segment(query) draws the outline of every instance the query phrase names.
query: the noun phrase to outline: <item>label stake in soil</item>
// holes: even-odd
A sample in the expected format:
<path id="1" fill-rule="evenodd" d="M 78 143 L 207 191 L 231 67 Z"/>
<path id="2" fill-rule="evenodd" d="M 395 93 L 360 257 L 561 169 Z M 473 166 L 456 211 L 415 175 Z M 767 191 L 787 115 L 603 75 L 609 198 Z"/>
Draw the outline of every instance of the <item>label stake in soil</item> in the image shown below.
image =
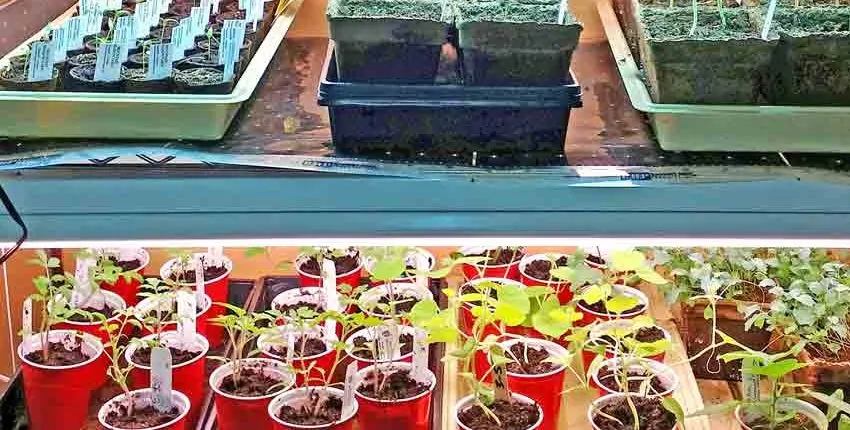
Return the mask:
<path id="1" fill-rule="evenodd" d="M 94 291 L 92 286 L 91 277 L 90 279 L 92 269 L 96 264 L 95 260 L 88 256 L 78 258 L 75 273 L 75 278 L 77 281 L 73 287 L 73 291 L 71 301 L 71 305 L 75 307 L 82 307 L 86 305 L 88 301 L 93 295 Z"/>
<path id="2" fill-rule="evenodd" d="M 358 366 L 356 362 L 351 362 L 346 368 L 344 392 L 342 408 L 342 416 L 343 416 L 354 407 L 354 398 L 355 378 L 358 371 Z"/>
<path id="3" fill-rule="evenodd" d="M 22 331 L 24 337 L 28 336 L 32 334 L 33 324 L 32 311 L 33 313 L 33 305 L 32 298 L 28 297 L 23 303 L 22 320 Z"/>
<path id="4" fill-rule="evenodd" d="M 185 345 L 190 345 L 194 340 L 196 333 L 196 299 L 195 294 L 189 291 L 181 290 L 176 293 L 178 321 L 177 324 L 178 331 Z"/>
<path id="5" fill-rule="evenodd" d="M 416 272 L 417 270 L 416 279 L 416 283 L 419 288 L 424 290 L 428 290 L 429 288 L 428 278 L 426 274 L 429 268 L 428 258 L 420 253 L 416 253 L 415 260 Z"/>
<path id="6" fill-rule="evenodd" d="M 745 400 L 758 402 L 761 396 L 760 389 L 760 382 L 759 377 L 760 376 L 743 371 L 743 369 L 749 368 L 754 365 L 754 358 L 743 359 L 742 365 L 742 381 Z"/>
<path id="7" fill-rule="evenodd" d="M 322 278 L 322 285 L 325 295 L 327 303 L 327 310 L 339 310 L 339 300 L 336 282 L 336 269 L 334 261 L 330 259 L 324 259 L 322 262 L 322 268 L 321 272 Z M 332 319 L 328 319 L 326 322 L 326 330 L 325 335 L 328 336 L 336 332 L 336 321 Z"/>
<path id="8" fill-rule="evenodd" d="M 158 412 L 166 413 L 170 411 L 172 407 L 172 399 L 171 395 L 172 387 L 172 358 L 169 348 L 156 347 L 151 349 L 151 377 L 150 384 L 153 392 L 152 405 Z"/>
<path id="9" fill-rule="evenodd" d="M 287 349 L 286 362 L 289 363 L 293 362 L 295 351 L 295 337 L 294 333 L 287 328 L 286 339 Z M 306 340 L 302 340 L 302 345 L 306 343 Z"/>
<path id="10" fill-rule="evenodd" d="M 506 375 L 507 372 L 505 363 L 501 360 L 493 360 L 497 362 L 493 368 L 493 382 L 495 394 L 495 399 L 510 402 L 512 400 L 507 382 Z M 495 357 L 504 357 L 504 354 L 502 350 L 497 344 L 490 348 L 490 354 Z"/>
<path id="11" fill-rule="evenodd" d="M 205 293 L 204 265 L 202 258 L 197 258 L 195 268 L 196 290 L 197 294 L 201 297 L 204 297 Z"/>
<path id="12" fill-rule="evenodd" d="M 416 328 L 414 334 L 413 357 L 412 365 L 414 373 L 412 378 L 419 382 L 425 382 L 427 375 L 426 370 L 428 367 L 429 351 L 426 342 L 427 335 L 423 330 Z"/>

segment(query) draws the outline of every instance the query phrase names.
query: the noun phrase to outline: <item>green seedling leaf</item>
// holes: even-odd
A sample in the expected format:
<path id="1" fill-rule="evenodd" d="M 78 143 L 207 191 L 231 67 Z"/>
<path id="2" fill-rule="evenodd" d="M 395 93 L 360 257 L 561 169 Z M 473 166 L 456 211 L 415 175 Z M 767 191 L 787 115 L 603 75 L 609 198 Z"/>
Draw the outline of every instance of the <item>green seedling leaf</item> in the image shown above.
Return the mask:
<path id="1" fill-rule="evenodd" d="M 674 414 L 678 423 L 684 424 L 685 416 L 684 410 L 681 405 L 677 400 L 672 397 L 667 397 L 662 400 L 662 405 L 665 409 Z"/>
<path id="2" fill-rule="evenodd" d="M 251 248 L 247 248 L 244 252 L 244 256 L 247 258 L 251 258 L 262 255 L 267 255 L 267 249 L 264 247 L 249 247 Z"/>
<path id="3" fill-rule="evenodd" d="M 408 315 L 408 318 L 414 326 L 423 327 L 437 316 L 440 311 L 439 307 L 433 299 L 426 299 L 415 304 Z"/>
<path id="4" fill-rule="evenodd" d="M 406 269 L 406 265 L 403 259 L 394 259 L 390 260 L 382 260 L 376 261 L 371 271 L 372 272 L 372 276 L 375 280 L 387 282 L 402 277 Z"/>
<path id="5" fill-rule="evenodd" d="M 637 270 L 637 275 L 643 280 L 650 283 L 657 285 L 662 285 L 668 283 L 667 279 L 666 279 L 655 271 L 648 268 Z"/>
<path id="6" fill-rule="evenodd" d="M 775 380 L 780 378 L 794 371 L 808 366 L 808 363 L 802 363 L 794 359 L 786 359 L 761 366 L 757 365 L 752 367 L 748 366 L 742 368 L 743 372 L 756 375 L 762 375 Z"/>
<path id="7" fill-rule="evenodd" d="M 637 298 L 628 296 L 616 296 L 606 301 L 606 309 L 610 312 L 616 314 L 621 314 L 634 308 L 640 304 L 640 302 Z"/>
<path id="8" fill-rule="evenodd" d="M 603 300 L 607 297 L 611 287 L 605 289 L 603 285 L 591 285 L 580 293 L 578 298 L 591 305 L 599 302 Z"/>
<path id="9" fill-rule="evenodd" d="M 528 287 L 525 290 L 526 295 L 531 298 L 535 298 L 543 296 L 551 295 L 555 293 L 555 291 L 553 288 L 546 286 L 534 286 Z"/>
<path id="10" fill-rule="evenodd" d="M 805 393 L 809 396 L 827 405 L 830 409 L 834 409 L 846 414 L 850 415 L 850 404 L 845 402 L 841 399 L 812 390 L 806 390 Z"/>
<path id="11" fill-rule="evenodd" d="M 617 273 L 638 271 L 640 269 L 646 266 L 646 262 L 644 254 L 642 252 L 635 250 L 628 250 L 624 251 L 616 251 L 611 254 L 611 266 L 613 271 Z"/>
<path id="12" fill-rule="evenodd" d="M 739 406 L 744 403 L 736 400 L 720 404 L 709 406 L 701 410 L 687 415 L 686 418 L 690 418 L 704 416 L 720 415 L 729 413 Z"/>

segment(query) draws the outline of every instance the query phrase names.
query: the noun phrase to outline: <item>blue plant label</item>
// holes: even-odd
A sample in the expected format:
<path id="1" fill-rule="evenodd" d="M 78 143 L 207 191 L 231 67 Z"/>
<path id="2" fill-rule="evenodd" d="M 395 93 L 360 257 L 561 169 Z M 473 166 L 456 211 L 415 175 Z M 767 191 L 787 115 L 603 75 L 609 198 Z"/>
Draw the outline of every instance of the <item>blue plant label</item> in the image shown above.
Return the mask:
<path id="1" fill-rule="evenodd" d="M 203 8 L 199 6 L 197 7 L 192 7 L 189 18 L 191 23 L 191 32 L 192 36 L 196 36 L 204 34 L 205 25 L 205 18 L 203 12 Z M 209 20 L 207 15 L 206 20 Z"/>
<path id="2" fill-rule="evenodd" d="M 161 412 L 168 412 L 172 407 L 172 358 L 169 348 L 156 347 L 151 349 L 151 361 L 150 384 L 153 394 L 151 399 L 152 405 L 155 409 Z"/>
<path id="3" fill-rule="evenodd" d="M 122 63 L 126 61 L 130 49 L 136 47 L 136 21 L 134 16 L 121 16 L 116 21 L 114 35 L 114 41 L 123 47 L 121 59 Z"/>
<path id="4" fill-rule="evenodd" d="M 69 38 L 69 31 L 67 27 L 63 26 L 54 30 L 51 36 L 51 40 L 53 55 L 53 64 L 65 61 L 67 55 Z"/>
<path id="5" fill-rule="evenodd" d="M 139 3 L 136 6 L 135 14 L 133 15 L 135 32 L 134 35 L 137 38 L 143 38 L 149 33 L 151 25 L 151 15 L 150 11 L 154 4 L 147 2 Z"/>
<path id="6" fill-rule="evenodd" d="M 70 18 L 63 23 L 62 27 L 66 28 L 68 32 L 68 41 L 67 50 L 76 50 L 83 47 L 83 29 L 81 18 L 80 16 Z"/>
<path id="7" fill-rule="evenodd" d="M 181 60 L 185 57 L 184 39 L 186 39 L 185 35 L 188 29 L 188 28 L 181 23 L 181 24 L 173 28 L 171 35 L 172 36 L 171 43 L 172 47 L 171 52 L 171 61 L 173 62 Z"/>
<path id="8" fill-rule="evenodd" d="M 98 47 L 97 55 L 94 78 L 95 81 L 104 82 L 114 82 L 120 79 L 121 68 L 123 61 L 122 56 L 125 52 L 124 46 L 116 42 L 104 43 Z"/>
<path id="9" fill-rule="evenodd" d="M 177 330 L 183 340 L 188 344 L 193 342 L 197 331 L 196 326 L 196 297 L 193 291 L 181 290 L 176 293 L 177 309 Z"/>

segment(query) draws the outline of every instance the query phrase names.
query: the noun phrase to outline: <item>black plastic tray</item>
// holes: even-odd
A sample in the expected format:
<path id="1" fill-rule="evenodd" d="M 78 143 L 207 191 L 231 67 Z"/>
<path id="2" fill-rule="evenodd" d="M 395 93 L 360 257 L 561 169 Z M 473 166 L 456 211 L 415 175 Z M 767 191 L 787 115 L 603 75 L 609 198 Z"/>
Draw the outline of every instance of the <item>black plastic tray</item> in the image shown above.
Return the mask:
<path id="1" fill-rule="evenodd" d="M 471 157 L 476 165 L 534 165 L 563 163 L 564 146 L 571 108 L 581 107 L 581 87 L 571 75 L 569 84 L 555 87 L 490 87 L 455 85 L 401 85 L 346 83 L 338 81 L 334 53 L 330 48 L 319 88 L 318 103 L 329 108 L 334 147 L 340 153 L 359 156 L 428 159 L 439 162 L 468 161 Z"/>

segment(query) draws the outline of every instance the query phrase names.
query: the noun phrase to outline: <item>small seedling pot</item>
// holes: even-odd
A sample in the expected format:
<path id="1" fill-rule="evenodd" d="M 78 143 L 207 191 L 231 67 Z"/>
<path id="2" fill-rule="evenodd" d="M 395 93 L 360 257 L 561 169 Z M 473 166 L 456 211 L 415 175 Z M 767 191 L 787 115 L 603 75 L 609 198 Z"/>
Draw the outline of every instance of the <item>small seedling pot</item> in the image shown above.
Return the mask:
<path id="1" fill-rule="evenodd" d="M 358 252 L 358 265 L 353 269 L 346 273 L 336 275 L 336 281 L 337 287 L 344 284 L 356 288 L 360 286 L 363 263 L 363 257 Z M 322 286 L 322 279 L 320 275 L 315 275 L 307 273 L 301 270 L 301 265 L 309 258 L 302 254 L 295 259 L 295 269 L 298 276 L 300 287 L 305 287 Z"/>
<path id="2" fill-rule="evenodd" d="M 90 334 L 98 338 L 104 344 L 109 342 L 109 336 L 107 332 L 102 330 L 103 324 L 98 320 L 90 322 L 80 322 L 67 320 L 55 325 L 56 328 L 62 330 L 73 330 Z M 108 291 L 101 290 L 101 291 L 93 293 L 99 297 L 92 297 L 92 299 L 102 300 L 103 303 L 116 310 L 123 310 L 128 307 L 122 297 L 115 293 Z M 111 324 L 120 324 L 121 315 L 117 315 L 106 320 Z M 123 335 L 132 331 L 132 326 L 126 325 Z M 57 301 L 62 299 L 57 296 Z"/>
<path id="3" fill-rule="evenodd" d="M 180 412 L 179 416 L 169 422 L 152 427 L 147 427 L 139 430 L 182 430 L 187 429 L 187 416 L 192 409 L 192 404 L 187 396 L 177 390 L 172 390 L 172 403 Z M 114 410 L 120 410 L 125 401 L 127 395 L 123 393 L 111 399 L 100 408 L 98 412 L 98 420 L 101 426 L 107 430 L 132 430 L 129 428 L 110 426 L 106 421 L 107 415 Z M 153 390 L 149 388 L 132 391 L 128 394 L 133 397 L 134 405 L 141 406 L 150 406 L 153 400 Z M 135 426 L 133 430 L 138 430 Z"/>
<path id="4" fill-rule="evenodd" d="M 597 415 L 597 411 L 602 407 L 613 401 L 618 401 L 625 397 L 625 394 L 619 393 L 614 393 L 603 396 L 593 401 L 588 407 L 587 414 L 588 422 L 591 423 L 593 430 L 606 430 L 600 428 L 595 424 L 594 419 Z M 675 424 L 669 429 L 672 430 L 680 428 L 679 424 Z"/>
<path id="5" fill-rule="evenodd" d="M 233 363 L 228 363 L 215 370 L 209 378 L 210 385 L 214 393 L 214 400 L 217 413 L 217 422 L 219 430 L 260 429 L 271 429 L 273 425 L 271 417 L 267 413 L 269 405 L 274 397 L 290 389 L 294 383 L 295 379 L 288 369 L 286 364 L 275 360 L 264 358 L 249 358 L 242 360 L 243 366 L 261 368 L 266 375 L 279 378 L 285 384 L 273 392 L 263 396 L 245 397 L 236 396 L 222 391 L 220 387 L 225 377 L 231 375 L 233 371 Z"/>
<path id="6" fill-rule="evenodd" d="M 508 385 L 512 392 L 524 395 L 533 400 L 539 405 L 543 412 L 543 420 L 540 426 L 540 430 L 557 430 L 561 406 L 561 394 L 563 390 L 566 373 L 566 367 L 562 365 L 548 373 L 531 375 L 519 373 L 507 372 Z M 500 343 L 501 347 L 506 350 L 519 343 L 524 343 L 532 347 L 545 349 L 552 358 L 563 358 L 569 355 L 568 351 L 563 347 L 555 343 L 540 339 L 524 338 L 526 339 L 513 339 Z"/>
<path id="7" fill-rule="evenodd" d="M 222 256 L 219 262 L 211 255 L 207 253 L 195 253 L 189 261 L 187 265 L 187 270 L 192 272 L 196 269 L 195 265 L 198 258 L 203 257 L 205 266 L 219 267 L 223 266 L 227 269 L 224 273 L 213 279 L 204 279 L 204 286 L 205 292 L 213 302 L 211 310 L 208 315 L 207 319 L 217 317 L 226 314 L 226 308 L 214 303 L 229 303 L 229 280 L 234 267 L 232 260 L 225 256 Z M 222 344 L 224 335 L 223 327 L 210 324 L 205 329 L 205 331 L 197 330 L 206 336 L 212 348 L 216 348 Z M 164 263 L 160 270 L 160 275 L 162 279 L 169 279 L 174 272 L 179 267 L 179 263 L 178 259 L 170 259 Z M 186 283 L 182 285 L 195 289 L 195 284 L 190 283 Z"/>
<path id="8" fill-rule="evenodd" d="M 565 281 L 543 279 L 539 279 L 527 274 L 526 269 L 531 262 L 538 261 L 543 261 L 556 260 L 562 257 L 569 257 L 565 254 L 535 254 L 526 256 L 521 259 L 519 264 L 520 280 L 525 286 L 547 286 L 556 291 L 559 300 L 561 304 L 568 304 L 572 299 L 573 295 L 570 282 Z"/>
<path id="9" fill-rule="evenodd" d="M 409 297 L 419 301 L 428 300 L 433 300 L 433 295 L 429 290 L 421 288 L 418 284 L 412 283 L 391 283 L 389 284 L 381 284 L 362 293 L 358 301 L 360 307 L 363 312 L 371 316 L 381 319 L 390 319 L 395 317 L 405 323 L 408 322 L 402 313 L 397 311 L 397 315 L 386 315 L 375 312 L 375 308 L 381 298 L 388 297 L 391 290 L 396 296 Z"/>
<path id="10" fill-rule="evenodd" d="M 30 82 L 26 81 L 27 73 L 27 69 L 20 69 L 12 67 L 0 68 L 0 89 L 8 91 L 55 91 L 58 86 L 58 81 L 60 74 L 60 69 L 55 68 L 52 78 L 47 80 L 42 81 Z"/>
<path id="11" fill-rule="evenodd" d="M 600 338 L 615 329 L 626 329 L 631 327 L 631 320 L 613 320 L 602 322 L 591 329 L 589 336 L 589 342 Z M 594 351 L 582 350 L 585 372 L 589 371 L 590 365 L 597 355 Z M 616 352 L 613 346 L 606 346 L 604 357 L 605 360 L 615 358 Z M 646 358 L 660 363 L 663 363 L 666 356 L 665 352 Z M 655 326 L 663 331 L 665 337 L 668 341 L 672 341 L 671 335 L 667 330 L 659 326 Z"/>
<path id="12" fill-rule="evenodd" d="M 273 422 L 273 430 L 353 430 L 359 408 L 358 400 L 354 399 L 351 406 L 348 410 L 343 410 L 339 421 L 324 425 L 301 425 L 289 423 L 284 421 L 278 416 L 282 407 L 286 405 L 296 407 L 305 402 L 311 390 L 325 391 L 330 394 L 337 397 L 342 398 L 344 394 L 342 390 L 330 387 L 302 387 L 285 392 L 274 398 L 270 403 L 267 409 L 267 414 Z"/>
<path id="13" fill-rule="evenodd" d="M 188 343 L 182 339 L 179 333 L 175 331 L 162 332 L 160 338 L 165 347 L 172 347 L 183 350 L 198 353 L 198 356 L 189 361 L 172 365 L 172 388 L 186 395 L 192 405 L 196 405 L 189 416 L 188 421 L 191 424 L 196 422 L 204 399 L 205 388 L 204 384 L 206 365 L 206 356 L 209 350 L 209 344 L 204 336 L 198 334 Z M 137 363 L 132 358 L 139 348 L 139 343 L 132 342 L 125 351 L 125 358 L 128 363 L 132 363 L 134 367 L 131 373 L 131 385 L 134 390 L 150 386 L 150 366 Z M 147 335 L 140 340 L 145 341 L 156 339 L 156 335 Z"/>
<path id="14" fill-rule="evenodd" d="M 470 395 L 459 400 L 454 407 L 453 414 L 457 430 L 473 430 L 462 423 L 459 418 L 459 413 L 467 408 L 472 406 L 475 400 L 474 395 Z M 510 393 L 513 400 L 528 404 L 535 404 L 533 399 L 517 393 Z M 544 413 L 538 404 L 537 406 L 540 413 L 538 421 L 525 430 L 540 430 L 544 419 Z"/>
<path id="15" fill-rule="evenodd" d="M 609 359 L 604 361 L 592 371 L 591 375 L 593 386 L 597 388 L 599 395 L 602 396 L 621 392 L 609 389 L 601 384 L 599 373 L 603 368 L 616 369 L 621 368 L 625 360 L 629 369 L 635 369 L 644 371 L 658 378 L 664 385 L 667 389 L 660 393 L 631 393 L 647 397 L 670 397 L 678 387 L 679 383 L 679 378 L 675 371 L 668 365 L 651 360 L 631 357 Z"/>
<path id="16" fill-rule="evenodd" d="M 322 326 L 300 329 L 293 327 L 289 329 L 298 337 L 306 335 L 312 338 L 318 338 L 324 340 L 327 350 L 323 353 L 301 357 L 295 354 L 290 362 L 286 356 L 280 355 L 273 348 L 286 342 L 286 326 L 279 326 L 279 334 L 263 334 L 258 339 L 257 344 L 264 357 L 290 363 L 297 372 L 295 376 L 297 386 L 307 385 L 313 381 L 320 381 L 324 374 L 329 376 L 338 353 L 334 344 L 339 338 L 335 335 L 330 339 L 325 338 L 324 331 Z M 303 372 L 310 368 L 309 373 L 305 376 Z"/>
<path id="17" fill-rule="evenodd" d="M 127 279 L 123 276 L 119 276 L 115 283 L 100 282 L 100 288 L 104 290 L 111 291 L 121 296 L 128 306 L 136 306 L 138 303 L 138 294 L 142 281 L 135 279 Z M 144 271 L 150 263 L 150 254 L 144 248 L 134 248 L 130 250 L 126 250 L 125 254 L 120 254 L 120 250 L 107 250 L 108 253 L 113 252 L 117 255 L 133 256 L 141 262 L 140 266 L 132 271 L 144 277 Z"/>
<path id="18" fill-rule="evenodd" d="M 415 267 L 415 259 L 418 254 L 426 258 L 428 262 L 428 269 L 429 271 L 433 270 L 436 264 L 436 257 L 430 252 L 423 248 L 416 248 L 415 250 L 410 252 L 405 259 L 406 263 Z M 364 267 L 369 278 L 373 278 L 372 269 L 375 263 L 375 259 L 366 257 L 364 263 Z M 416 283 L 416 278 L 415 274 L 410 276 L 404 276 L 391 281 L 398 283 Z M 383 283 L 382 281 L 370 281 L 370 286 L 377 286 Z M 429 286 L 431 280 L 429 277 Z"/>
<path id="19" fill-rule="evenodd" d="M 205 294 L 202 299 L 196 295 L 198 301 L 197 305 L 201 309 L 196 312 L 196 331 L 205 337 L 209 340 L 208 333 L 213 325 L 208 323 L 211 316 L 211 300 L 209 296 Z M 157 301 L 152 297 L 148 297 L 139 302 L 135 309 L 137 319 L 141 321 L 150 312 L 156 309 Z M 168 294 L 159 301 L 159 305 L 161 309 L 169 310 L 174 303 L 175 297 L 173 294 Z M 171 321 L 162 323 L 162 331 L 175 331 L 177 328 L 176 317 L 176 310 Z M 147 329 L 142 329 L 143 336 L 154 334 Z"/>
<path id="20" fill-rule="evenodd" d="M 649 303 L 648 297 L 642 292 L 634 288 L 623 285 L 614 285 L 614 291 L 619 294 L 636 298 L 638 299 L 641 305 L 638 310 L 621 314 L 601 313 L 593 311 L 582 305 L 580 301 L 577 304 L 577 308 L 583 315 L 582 320 L 578 321 L 575 325 L 582 327 L 590 325 L 597 321 L 608 321 L 616 319 L 630 319 L 644 314 L 648 311 Z"/>
<path id="21" fill-rule="evenodd" d="M 82 343 L 82 351 L 89 359 L 81 363 L 69 366 L 47 366 L 35 363 L 27 359 L 25 355 L 42 350 L 42 338 L 40 334 L 34 334 L 24 338 L 17 350 L 21 363 L 25 398 L 29 419 L 29 429 L 34 430 L 79 430 L 86 423 L 88 407 L 92 391 L 102 382 L 106 369 L 106 360 L 102 357 L 103 345 L 97 337 L 72 330 L 52 330 L 48 337 L 48 342 L 61 342 L 73 339 Z"/>
<path id="22" fill-rule="evenodd" d="M 209 95 L 220 94 L 230 94 L 233 90 L 235 86 L 235 76 L 228 81 L 224 81 L 223 72 L 215 68 L 203 67 L 199 68 L 192 68 L 184 70 L 176 70 L 173 74 L 175 92 L 181 94 L 205 94 Z"/>
<path id="23" fill-rule="evenodd" d="M 374 365 L 362 369 L 358 372 L 355 387 L 355 392 L 360 408 L 359 424 L 362 429 L 387 429 L 394 428 L 410 430 L 430 430 L 431 405 L 432 395 L 436 385 L 436 377 L 429 369 L 424 369 L 426 379 L 418 382 L 429 384 L 429 390 L 414 397 L 394 400 L 380 400 L 363 395 L 357 389 L 362 386 L 367 375 L 377 369 Z M 411 363 L 392 363 L 378 366 L 385 374 L 400 370 L 414 371 Z"/>
<path id="24" fill-rule="evenodd" d="M 327 309 L 327 300 L 322 287 L 304 287 L 300 288 L 295 288 L 287 290 L 279 294 L 272 300 L 271 309 L 279 309 L 279 307 L 286 305 L 296 304 L 300 302 L 311 303 L 326 310 L 342 310 L 338 309 Z M 336 333 L 338 337 L 342 337 L 342 325 L 337 324 Z M 284 316 L 283 320 L 278 322 L 279 325 L 288 324 L 288 317 Z"/>
<path id="25" fill-rule="evenodd" d="M 151 80 L 147 79 L 144 69 L 136 69 L 124 67 L 121 74 L 124 84 L 125 93 L 163 94 L 172 92 L 172 80 L 170 76 L 162 79 Z"/>
<path id="26" fill-rule="evenodd" d="M 374 340 L 374 329 L 364 328 L 353 333 L 345 340 L 346 344 L 346 353 L 350 358 L 358 363 L 358 369 L 362 369 L 375 364 L 385 364 L 393 362 L 404 362 L 408 363 L 412 362 L 413 352 L 405 354 L 398 353 L 388 360 L 366 359 L 355 355 L 351 352 L 355 347 L 353 340 L 358 337 L 363 337 L 370 341 Z M 399 325 L 399 335 L 408 334 L 415 336 L 415 329 L 409 326 Z"/>
<path id="27" fill-rule="evenodd" d="M 800 399 L 787 398 L 778 401 L 778 409 L 785 411 L 793 410 L 807 417 L 820 429 L 827 429 L 829 426 L 829 422 L 825 414 L 815 406 Z M 744 430 L 755 430 L 748 425 L 747 415 L 743 406 L 737 406 L 734 411 L 735 417 L 738 422 Z"/>
<path id="28" fill-rule="evenodd" d="M 88 92 L 103 93 L 120 92 L 122 88 L 121 80 L 112 82 L 98 81 L 94 81 L 95 69 L 95 64 L 79 66 L 70 68 L 66 77 L 62 82 L 64 91 L 75 92 Z"/>
<path id="29" fill-rule="evenodd" d="M 461 266 L 465 280 L 469 281 L 480 278 L 501 278 L 520 281 L 520 271 L 519 269 L 521 258 L 508 264 L 496 265 L 474 264 L 462 264 Z M 458 251 L 465 255 L 476 255 L 489 249 L 478 247 L 462 247 Z M 519 248 L 518 251 L 522 257 L 525 255 L 525 248 Z"/>

